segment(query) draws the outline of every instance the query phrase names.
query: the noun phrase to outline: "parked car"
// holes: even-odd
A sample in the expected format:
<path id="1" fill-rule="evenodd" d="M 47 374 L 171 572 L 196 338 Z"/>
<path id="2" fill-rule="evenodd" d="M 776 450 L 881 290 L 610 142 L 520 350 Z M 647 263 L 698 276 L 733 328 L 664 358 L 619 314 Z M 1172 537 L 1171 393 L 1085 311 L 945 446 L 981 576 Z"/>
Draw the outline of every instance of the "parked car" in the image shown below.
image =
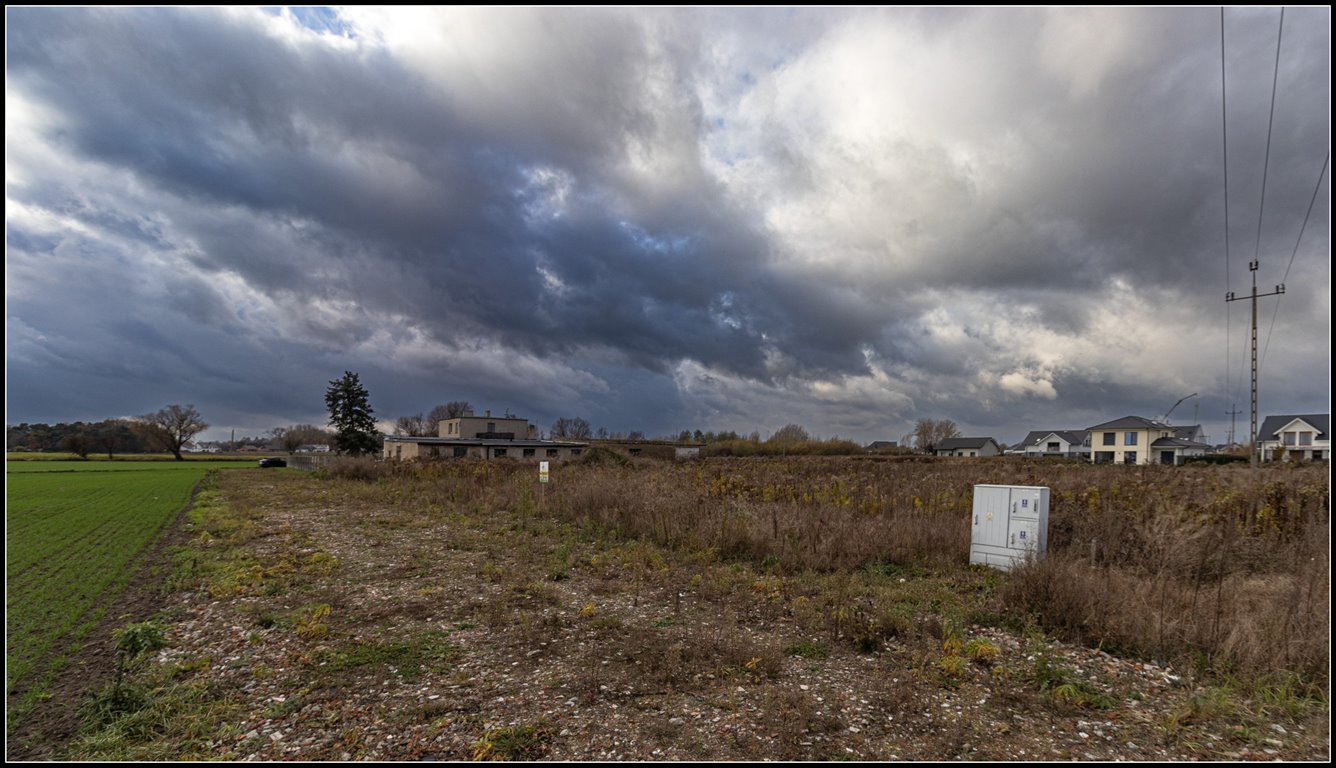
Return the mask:
<path id="1" fill-rule="evenodd" d="M 259 459 L 259 466 L 262 468 L 277 467 L 286 467 L 286 461 L 282 458 L 271 457 L 267 458 Z"/>

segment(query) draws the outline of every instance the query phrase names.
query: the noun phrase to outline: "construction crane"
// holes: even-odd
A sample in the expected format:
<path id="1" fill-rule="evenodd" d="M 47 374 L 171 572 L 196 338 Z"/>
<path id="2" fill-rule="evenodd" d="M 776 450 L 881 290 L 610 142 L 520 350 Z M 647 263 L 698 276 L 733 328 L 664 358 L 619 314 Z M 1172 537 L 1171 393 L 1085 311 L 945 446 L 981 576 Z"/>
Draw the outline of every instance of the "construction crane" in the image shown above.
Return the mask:
<path id="1" fill-rule="evenodd" d="M 1166 413 L 1162 418 L 1161 422 L 1168 425 L 1169 416 L 1177 406 L 1187 399 L 1197 396 L 1198 393 L 1193 393 L 1178 400 Z"/>

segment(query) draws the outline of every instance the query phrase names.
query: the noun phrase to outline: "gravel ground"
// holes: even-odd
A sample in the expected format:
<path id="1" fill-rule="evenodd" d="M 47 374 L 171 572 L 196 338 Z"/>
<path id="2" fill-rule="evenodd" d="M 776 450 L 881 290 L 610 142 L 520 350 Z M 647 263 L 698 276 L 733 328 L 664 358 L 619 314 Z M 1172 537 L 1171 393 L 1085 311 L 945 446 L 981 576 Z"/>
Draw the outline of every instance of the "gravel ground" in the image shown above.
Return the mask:
<path id="1" fill-rule="evenodd" d="M 945 662 L 947 644 L 932 630 L 906 632 L 869 652 L 859 652 L 831 632 L 814 637 L 793 619 L 794 599 L 765 593 L 762 581 L 750 601 L 695 585 L 691 562 L 656 562 L 633 568 L 626 548 L 600 554 L 599 542 L 576 541 L 567 568 L 553 574 L 551 552 L 565 541 L 551 538 L 559 525 L 537 521 L 518 523 L 505 510 L 471 517 L 409 513 L 399 504 L 352 499 L 338 486 L 292 472 L 224 472 L 219 490 L 230 503 L 247 510 L 264 533 L 243 546 L 259 564 L 338 562 L 335 568 L 298 568 L 299 577 L 225 595 L 198 587 L 164 596 L 169 645 L 157 655 L 161 667 L 177 666 L 179 682 L 203 683 L 246 715 L 219 725 L 197 750 L 210 757 L 243 760 L 460 760 L 495 757 L 553 760 L 1288 760 L 1327 761 L 1331 734 L 1325 717 L 1293 719 L 1194 683 L 1177 670 L 1049 640 L 1041 646 L 997 627 L 967 626 L 959 644 L 987 640 L 996 657 Z M 1067 689 L 1044 691 L 1035 681 L 1036 664 L 1064 670 Z"/>

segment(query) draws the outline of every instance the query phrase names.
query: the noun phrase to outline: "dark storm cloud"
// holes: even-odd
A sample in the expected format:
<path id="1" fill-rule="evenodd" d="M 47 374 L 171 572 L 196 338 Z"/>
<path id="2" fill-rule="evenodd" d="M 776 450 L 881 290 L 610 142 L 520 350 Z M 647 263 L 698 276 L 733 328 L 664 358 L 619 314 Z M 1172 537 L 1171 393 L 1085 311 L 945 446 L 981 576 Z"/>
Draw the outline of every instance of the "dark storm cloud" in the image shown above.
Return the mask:
<path id="1" fill-rule="evenodd" d="M 428 409 L 439 400 L 505 398 L 544 417 L 588 412 L 665 431 L 726 412 L 761 423 L 777 408 L 848 428 L 861 410 L 880 408 L 878 433 L 928 407 L 981 426 L 1098 406 L 1140 412 L 1169 390 L 1115 377 L 1093 340 L 1117 323 L 1150 339 L 1169 319 L 1141 300 L 1197 309 L 1213 340 L 1224 317 L 1218 19 L 1207 12 L 1126 10 L 1090 17 L 1059 11 L 776 12 L 455 11 L 395 28 L 393 20 L 294 11 L 300 25 L 353 38 L 320 42 L 282 15 L 230 10 L 28 9 L 9 10 L 7 86 L 30 108 L 35 146 L 10 145 L 15 167 L 6 195 L 23 208 L 8 221 L 9 318 L 32 333 L 11 339 L 11 376 L 28 398 L 54 354 L 89 398 L 97 380 L 178 381 L 217 395 L 224 413 L 269 415 L 284 408 L 244 405 L 264 377 L 285 389 L 279 402 L 313 419 L 300 382 L 359 365 L 393 391 L 379 416 Z M 1329 133 L 1329 10 L 1291 9 L 1287 23 L 1263 229 L 1269 269 L 1287 260 Z M 1245 280 L 1266 128 L 1261 70 L 1275 51 L 1265 12 L 1229 9 L 1232 290 Z M 1312 226 L 1295 275 L 1327 282 L 1325 218 Z M 1290 323 L 1324 322 L 1330 299 L 1295 303 Z M 1121 300 L 1134 315 L 1111 320 L 1100 312 Z M 680 372 L 685 361 L 711 372 L 698 380 Z M 76 271 L 68 284 L 52 275 L 61 263 Z M 1304 353 L 1277 345 L 1278 364 Z M 81 261 L 48 256 L 78 246 Z M 92 340 L 74 330 L 94 321 Z"/>

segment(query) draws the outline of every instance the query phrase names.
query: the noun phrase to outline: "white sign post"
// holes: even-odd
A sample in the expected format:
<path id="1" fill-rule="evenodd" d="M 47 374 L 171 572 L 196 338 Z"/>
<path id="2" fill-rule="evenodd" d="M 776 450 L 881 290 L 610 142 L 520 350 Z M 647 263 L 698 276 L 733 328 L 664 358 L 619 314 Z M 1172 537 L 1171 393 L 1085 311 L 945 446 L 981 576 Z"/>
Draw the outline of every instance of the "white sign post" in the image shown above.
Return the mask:
<path id="1" fill-rule="evenodd" d="M 546 486 L 549 481 L 549 461 L 539 461 L 539 468 L 540 496 L 540 510 L 545 510 L 545 492 Z"/>

